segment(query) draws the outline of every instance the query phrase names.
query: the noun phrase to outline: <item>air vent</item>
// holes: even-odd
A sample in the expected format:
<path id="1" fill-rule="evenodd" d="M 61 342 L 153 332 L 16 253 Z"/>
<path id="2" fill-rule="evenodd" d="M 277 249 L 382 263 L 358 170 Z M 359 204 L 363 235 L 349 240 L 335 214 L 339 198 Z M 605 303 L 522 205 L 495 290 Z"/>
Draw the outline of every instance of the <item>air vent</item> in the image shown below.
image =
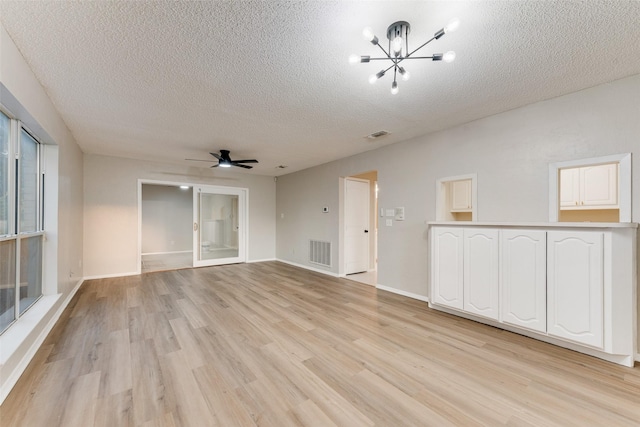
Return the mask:
<path id="1" fill-rule="evenodd" d="M 375 132 L 365 137 L 368 139 L 372 139 L 371 140 L 379 138 L 385 136 L 389 134 L 389 132 L 384 130 L 380 130 L 382 131 Z"/>
<path id="2" fill-rule="evenodd" d="M 331 244 L 330 242 L 314 240 L 310 240 L 309 255 L 309 261 L 312 263 L 317 264 L 328 267 L 331 267 Z"/>

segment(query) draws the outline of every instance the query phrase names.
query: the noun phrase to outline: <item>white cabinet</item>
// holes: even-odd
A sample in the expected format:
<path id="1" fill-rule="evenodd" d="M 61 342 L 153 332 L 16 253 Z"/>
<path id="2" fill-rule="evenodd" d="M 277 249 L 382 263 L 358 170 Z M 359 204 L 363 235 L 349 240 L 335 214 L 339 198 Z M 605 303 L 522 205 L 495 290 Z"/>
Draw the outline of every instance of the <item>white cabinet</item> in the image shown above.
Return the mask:
<path id="1" fill-rule="evenodd" d="M 548 305 L 548 321 L 547 330 L 550 335 L 599 348 L 603 348 L 603 316 L 604 292 L 603 271 L 604 265 L 603 245 L 604 233 L 595 231 L 549 231 L 548 236 L 548 275 L 547 279 Z"/>
<path id="2" fill-rule="evenodd" d="M 581 172 L 580 182 L 581 186 L 581 194 L 580 192 L 581 203 L 585 206 L 606 208 L 604 207 L 614 208 L 618 207 L 618 164 L 607 164 L 595 166 L 580 168 Z"/>
<path id="3" fill-rule="evenodd" d="M 605 164 L 601 165 L 567 169 L 560 169 L 560 205 L 562 210 L 601 209 L 618 209 L 618 164 Z"/>
<path id="4" fill-rule="evenodd" d="M 546 311 L 547 307 L 546 292 L 546 232 L 537 230 L 502 229 L 500 244 L 501 248 L 501 304 L 502 322 L 540 332 L 546 332 Z"/>
<path id="5" fill-rule="evenodd" d="M 573 168 L 569 169 L 560 169 L 560 204 L 562 210 L 568 207 L 574 208 L 580 206 L 580 168 Z"/>
<path id="6" fill-rule="evenodd" d="M 464 267 L 463 288 L 463 307 L 464 311 L 496 320 L 499 318 L 499 231 L 494 229 L 479 228 L 475 229 L 464 229 L 464 250 L 463 263 Z"/>
<path id="7" fill-rule="evenodd" d="M 432 299 L 435 303 L 458 309 L 463 309 L 463 228 L 450 228 L 438 227 L 433 230 L 432 243 L 432 249 L 433 257 L 432 270 L 433 280 Z"/>
<path id="8" fill-rule="evenodd" d="M 437 222 L 430 224 L 431 262 L 431 286 L 429 303 L 431 307 L 499 327 L 627 366 L 633 366 L 636 352 L 637 298 L 637 224 L 547 223 L 543 225 L 516 223 L 510 224 Z"/>
<path id="9" fill-rule="evenodd" d="M 497 230 L 479 229 L 445 228 L 437 227 L 432 237 L 432 248 L 434 260 L 432 273 L 433 279 L 432 299 L 434 303 L 455 309 L 468 311 L 472 313 L 497 320 L 499 316 L 499 286 L 498 278 L 499 256 L 499 234 Z"/>
<path id="10" fill-rule="evenodd" d="M 472 182 L 469 178 L 465 180 L 453 181 L 450 184 L 451 212 L 472 212 Z"/>

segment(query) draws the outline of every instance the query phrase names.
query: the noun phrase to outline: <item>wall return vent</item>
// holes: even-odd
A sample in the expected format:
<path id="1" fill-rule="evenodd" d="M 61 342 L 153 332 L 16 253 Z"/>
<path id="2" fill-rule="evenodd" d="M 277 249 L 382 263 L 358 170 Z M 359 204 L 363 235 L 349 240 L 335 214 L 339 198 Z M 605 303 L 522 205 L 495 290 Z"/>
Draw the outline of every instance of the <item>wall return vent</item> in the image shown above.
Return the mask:
<path id="1" fill-rule="evenodd" d="M 326 241 L 310 240 L 309 253 L 309 262 L 327 267 L 331 267 L 331 243 Z"/>

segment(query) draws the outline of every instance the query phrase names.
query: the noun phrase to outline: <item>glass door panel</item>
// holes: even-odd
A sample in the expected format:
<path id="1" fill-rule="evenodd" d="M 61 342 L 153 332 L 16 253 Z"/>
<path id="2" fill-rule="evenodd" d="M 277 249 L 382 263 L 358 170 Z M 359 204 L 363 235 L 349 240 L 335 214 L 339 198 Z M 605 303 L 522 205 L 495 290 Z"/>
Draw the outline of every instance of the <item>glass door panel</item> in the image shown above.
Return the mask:
<path id="1" fill-rule="evenodd" d="M 194 187 L 194 266 L 214 265 L 245 262 L 244 227 L 245 190 L 240 189 L 217 187 L 203 187 Z"/>

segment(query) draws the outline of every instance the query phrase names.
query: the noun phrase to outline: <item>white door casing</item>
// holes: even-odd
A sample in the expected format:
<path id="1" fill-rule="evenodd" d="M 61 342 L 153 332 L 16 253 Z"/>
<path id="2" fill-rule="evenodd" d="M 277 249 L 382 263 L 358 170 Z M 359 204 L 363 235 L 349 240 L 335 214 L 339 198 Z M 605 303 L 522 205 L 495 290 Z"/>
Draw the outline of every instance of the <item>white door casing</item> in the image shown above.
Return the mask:
<path id="1" fill-rule="evenodd" d="M 344 240 L 345 274 L 350 274 L 368 271 L 369 267 L 369 258 L 370 236 L 373 231 L 370 228 L 369 214 L 370 206 L 369 196 L 370 190 L 370 182 L 366 180 L 351 178 L 345 178 L 345 185 L 344 202 L 345 200 L 344 219 L 345 236 Z"/>

